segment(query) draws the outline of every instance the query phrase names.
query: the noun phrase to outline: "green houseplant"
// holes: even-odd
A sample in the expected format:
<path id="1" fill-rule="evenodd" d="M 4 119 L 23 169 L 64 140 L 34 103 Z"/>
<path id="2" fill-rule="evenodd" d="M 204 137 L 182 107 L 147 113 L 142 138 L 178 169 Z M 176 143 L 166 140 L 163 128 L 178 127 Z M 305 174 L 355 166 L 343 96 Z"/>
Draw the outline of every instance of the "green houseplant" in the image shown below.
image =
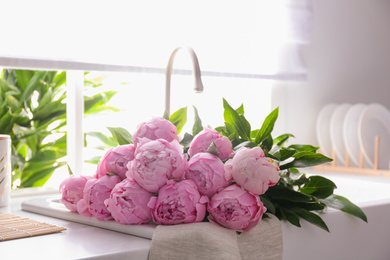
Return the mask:
<path id="1" fill-rule="evenodd" d="M 12 139 L 12 165 L 13 173 L 12 177 L 13 187 L 42 187 L 58 168 L 66 164 L 62 159 L 66 154 L 66 133 L 63 128 L 66 124 L 66 71 L 41 71 L 4 69 L 1 73 L 0 82 L 0 133 L 10 135 Z M 116 92 L 108 91 L 91 96 L 84 96 L 85 116 L 97 113 L 108 109 L 117 110 L 111 107 L 106 104 Z M 101 87 L 101 82 L 97 81 L 85 79 L 85 89 Z"/>

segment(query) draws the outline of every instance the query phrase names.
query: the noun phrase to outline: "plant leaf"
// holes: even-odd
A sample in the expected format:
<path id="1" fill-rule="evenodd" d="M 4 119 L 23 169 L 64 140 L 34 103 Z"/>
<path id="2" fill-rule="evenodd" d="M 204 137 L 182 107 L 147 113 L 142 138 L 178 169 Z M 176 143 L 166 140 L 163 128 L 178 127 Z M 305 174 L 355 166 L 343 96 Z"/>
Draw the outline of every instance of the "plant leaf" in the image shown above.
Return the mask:
<path id="1" fill-rule="evenodd" d="M 180 140 L 180 144 L 185 148 L 188 148 L 194 137 L 195 136 L 193 136 L 190 134 L 186 132 L 183 137 L 181 141 Z"/>
<path id="2" fill-rule="evenodd" d="M 38 89 L 37 86 L 40 82 L 40 81 L 44 79 L 47 73 L 46 71 L 36 71 L 30 80 L 27 86 L 24 90 L 22 94 L 21 101 L 24 102 L 28 100 L 26 99 L 29 99 L 34 91 L 34 90 Z"/>
<path id="3" fill-rule="evenodd" d="M 235 146 L 234 149 L 236 151 L 241 148 L 243 147 L 252 148 L 257 146 L 256 144 L 251 141 L 245 141 Z"/>
<path id="4" fill-rule="evenodd" d="M 85 160 L 86 163 L 88 163 L 92 164 L 97 165 L 101 159 L 101 156 L 95 156 L 91 158 Z"/>
<path id="5" fill-rule="evenodd" d="M 95 95 L 91 97 L 84 96 L 84 112 L 85 114 L 89 114 L 98 112 L 100 112 L 95 110 L 107 103 L 117 92 L 115 91 L 105 91 L 107 92 L 100 93 Z"/>
<path id="6" fill-rule="evenodd" d="M 294 137 L 294 135 L 290 134 L 283 134 L 279 136 L 275 138 L 274 137 L 273 143 L 277 145 L 278 146 L 283 147 L 284 143 L 288 141 L 290 137 Z"/>
<path id="7" fill-rule="evenodd" d="M 199 116 L 197 108 L 194 105 L 193 107 L 195 115 L 195 120 L 192 130 L 192 135 L 195 136 L 200 132 L 203 130 L 202 122 Z"/>
<path id="8" fill-rule="evenodd" d="M 133 144 L 132 143 L 132 136 L 126 129 L 119 127 L 107 127 L 113 136 L 113 137 L 119 145 Z"/>
<path id="9" fill-rule="evenodd" d="M 269 134 L 269 136 L 268 134 L 264 140 L 260 143 L 260 147 L 266 152 L 272 149 L 273 144 L 273 140 L 271 134 Z"/>
<path id="10" fill-rule="evenodd" d="M 280 170 L 285 169 L 292 167 L 298 168 L 315 166 L 318 165 L 332 161 L 333 160 L 323 155 L 318 153 L 306 152 L 300 152 L 293 155 L 294 160 L 291 162 L 284 164 L 280 166 Z"/>
<path id="11" fill-rule="evenodd" d="M 259 144 L 265 140 L 271 133 L 274 127 L 275 122 L 278 116 L 279 108 L 276 108 L 266 117 L 255 139 L 255 143 L 258 144 Z"/>
<path id="12" fill-rule="evenodd" d="M 289 158 L 294 155 L 297 151 L 294 149 L 286 148 L 282 147 L 275 145 L 277 146 L 273 146 L 271 150 L 270 150 L 268 154 L 270 157 L 279 161 L 283 161 Z"/>
<path id="13" fill-rule="evenodd" d="M 290 145 L 288 148 L 294 149 L 301 152 L 305 151 L 310 152 L 314 152 L 312 153 L 318 152 L 316 151 L 320 148 L 319 147 L 315 147 L 311 145 L 300 145 L 294 144 L 296 145 Z"/>
<path id="14" fill-rule="evenodd" d="M 298 190 L 306 194 L 312 195 L 318 198 L 323 199 L 333 194 L 334 189 L 337 188 L 335 184 L 335 183 L 328 179 L 321 176 L 309 176 L 308 181 L 303 187 Z"/>
<path id="15" fill-rule="evenodd" d="M 26 89 L 28 85 L 30 80 L 34 73 L 32 72 L 34 71 L 24 70 L 15 70 L 18 85 L 24 90 Z"/>
<path id="16" fill-rule="evenodd" d="M 338 195 L 333 194 L 327 198 L 321 200 L 326 206 L 337 209 L 352 215 L 361 219 L 366 222 L 367 222 L 367 217 L 363 211 L 361 209 L 346 198 Z"/>
<path id="17" fill-rule="evenodd" d="M 179 134 L 186 123 L 187 121 L 187 107 L 185 107 L 180 109 L 175 112 L 169 117 L 169 121 L 175 125 L 177 129 L 177 133 Z"/>
<path id="18" fill-rule="evenodd" d="M 298 215 L 292 211 L 285 208 L 280 208 L 278 209 L 282 211 L 285 218 L 288 222 L 298 227 L 301 227 L 300 220 Z"/>
<path id="19" fill-rule="evenodd" d="M 313 198 L 310 196 L 291 189 L 281 185 L 275 185 L 277 186 L 270 187 L 266 193 L 269 199 L 272 200 L 276 199 L 279 200 L 285 200 L 295 202 L 313 202 Z"/>
<path id="20" fill-rule="evenodd" d="M 260 199 L 266 208 L 267 208 L 267 213 L 268 211 L 271 212 L 273 214 L 275 214 L 275 209 L 276 211 L 274 204 L 268 199 L 266 195 L 260 195 Z"/>
<path id="21" fill-rule="evenodd" d="M 94 137 L 98 139 L 108 146 L 109 147 L 114 147 L 118 145 L 120 143 L 116 142 L 112 141 L 112 140 L 102 133 L 101 132 L 97 132 L 93 131 L 95 132 L 88 132 L 87 135 Z"/>
<path id="22" fill-rule="evenodd" d="M 67 166 L 67 167 L 69 175 L 74 175 L 74 174 L 71 169 L 68 163 Z"/>
<path id="23" fill-rule="evenodd" d="M 251 141 L 250 135 L 251 133 L 251 127 L 249 123 L 243 115 L 241 115 L 235 110 L 231 107 L 225 99 L 223 99 L 224 115 L 224 119 L 226 123 L 228 123 L 233 126 L 236 132 L 244 139 L 248 141 Z"/>
<path id="24" fill-rule="evenodd" d="M 206 152 L 217 156 L 217 157 L 219 156 L 219 152 L 218 152 L 216 144 L 213 142 L 212 142 L 208 148 Z"/>
<path id="25" fill-rule="evenodd" d="M 298 215 L 310 223 L 315 225 L 328 232 L 329 232 L 329 229 L 325 223 L 320 216 L 307 210 L 300 208 L 294 208 L 294 210 L 293 211 Z"/>

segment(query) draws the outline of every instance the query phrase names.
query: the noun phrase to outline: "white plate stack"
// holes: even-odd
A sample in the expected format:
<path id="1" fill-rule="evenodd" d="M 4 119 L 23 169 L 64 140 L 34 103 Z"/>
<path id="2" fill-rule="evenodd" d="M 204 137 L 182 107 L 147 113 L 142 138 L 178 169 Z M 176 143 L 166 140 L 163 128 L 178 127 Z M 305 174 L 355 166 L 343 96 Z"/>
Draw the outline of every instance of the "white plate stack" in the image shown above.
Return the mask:
<path id="1" fill-rule="evenodd" d="M 316 124 L 317 137 L 320 148 L 324 155 L 332 158 L 332 151 L 334 151 L 339 165 L 346 165 L 347 152 L 350 160 L 350 166 L 360 166 L 361 152 L 364 154 L 364 167 L 369 168 L 374 168 L 375 164 L 375 160 L 377 157 L 379 169 L 389 169 L 390 157 L 390 112 L 387 108 L 380 104 L 375 103 L 369 104 L 361 104 L 363 103 L 353 104 L 344 103 L 342 104 L 329 104 L 323 107 L 318 116 Z M 376 158 L 375 143 L 376 136 L 379 137 L 379 150 Z"/>

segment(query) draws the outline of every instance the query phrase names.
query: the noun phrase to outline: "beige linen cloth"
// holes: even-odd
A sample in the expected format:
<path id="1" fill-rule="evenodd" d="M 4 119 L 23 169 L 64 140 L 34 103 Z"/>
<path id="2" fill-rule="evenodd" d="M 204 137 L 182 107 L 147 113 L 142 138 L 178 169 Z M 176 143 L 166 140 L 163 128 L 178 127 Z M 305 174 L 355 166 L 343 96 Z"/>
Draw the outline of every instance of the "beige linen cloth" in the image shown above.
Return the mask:
<path id="1" fill-rule="evenodd" d="M 266 260 L 278 260 L 282 259 L 283 249 L 282 230 L 280 221 L 274 216 L 270 214 L 271 218 L 263 219 L 255 228 L 248 232 L 238 233 L 236 231 L 224 228 L 214 224 L 205 222 L 179 225 L 167 226 L 159 225 L 154 232 L 149 253 L 149 260 L 190 260 L 194 259 L 199 260 L 207 259 L 220 260 L 230 259 L 239 260 L 247 260 L 251 259 Z"/>

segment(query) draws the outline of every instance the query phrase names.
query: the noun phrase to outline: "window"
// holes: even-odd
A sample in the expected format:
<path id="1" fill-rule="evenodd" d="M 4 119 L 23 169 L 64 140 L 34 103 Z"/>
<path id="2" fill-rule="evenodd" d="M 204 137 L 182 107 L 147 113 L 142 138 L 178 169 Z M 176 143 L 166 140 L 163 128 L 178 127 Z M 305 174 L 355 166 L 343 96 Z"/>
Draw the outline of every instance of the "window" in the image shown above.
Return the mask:
<path id="1" fill-rule="evenodd" d="M 13 35 L 6 41 L 0 42 L 0 66 L 6 68 L 65 70 L 69 71 L 68 83 L 69 93 L 73 90 L 70 108 L 76 108 L 69 116 L 68 127 L 75 127 L 70 139 L 75 146 L 68 154 L 74 157 L 71 161 L 80 160 L 80 133 L 95 130 L 105 132 L 107 126 L 121 126 L 133 132 L 137 124 L 151 116 L 162 115 L 164 108 L 164 79 L 165 66 L 172 51 L 178 46 L 191 46 L 198 55 L 205 89 L 203 94 L 192 94 L 193 80 L 189 58 L 178 54 L 174 66 L 177 70 L 172 77 L 171 112 L 185 106 L 189 108 L 188 119 L 192 118 L 191 106 L 196 106 L 205 125 L 217 126 L 222 123 L 222 96 L 234 106 L 244 103 L 248 118 L 252 124 L 260 123 L 270 110 L 271 86 L 275 80 L 305 80 L 306 73 L 301 54 L 301 43 L 307 42 L 307 33 L 310 29 L 311 14 L 309 1 L 278 1 L 227 1 L 178 1 L 116 2 L 109 5 L 101 2 L 85 1 L 78 3 L 70 1 L 66 6 L 55 7 L 47 1 L 37 1 L 21 4 L 10 0 L 3 8 L 8 11 L 0 18 L 4 35 Z M 112 115 L 80 121 L 80 88 L 83 70 L 106 75 L 103 84 L 119 93 L 109 102 L 123 110 Z M 297 15 L 307 29 L 303 35 L 291 21 Z M 29 27 L 39 30 L 26 30 L 25 21 L 29 21 Z M 84 172 L 94 170 L 86 165 Z M 91 151 L 85 151 L 84 158 L 90 155 Z"/>

